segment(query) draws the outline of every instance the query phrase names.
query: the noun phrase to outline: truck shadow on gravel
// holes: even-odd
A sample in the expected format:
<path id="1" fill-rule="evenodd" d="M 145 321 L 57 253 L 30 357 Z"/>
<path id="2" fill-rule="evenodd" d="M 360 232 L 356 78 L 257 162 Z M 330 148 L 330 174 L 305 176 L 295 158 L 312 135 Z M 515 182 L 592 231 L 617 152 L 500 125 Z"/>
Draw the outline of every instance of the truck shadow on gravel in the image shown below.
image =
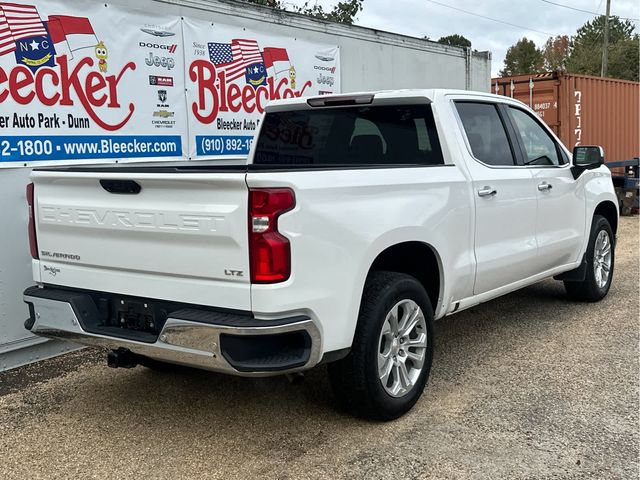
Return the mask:
<path id="1" fill-rule="evenodd" d="M 130 371 L 114 370 L 103 393 L 97 395 L 98 401 L 116 404 L 125 402 L 132 408 L 138 406 L 144 409 L 146 404 L 153 403 L 155 412 L 163 412 L 175 416 L 176 412 L 205 411 L 224 416 L 231 411 L 234 417 L 266 418 L 275 414 L 280 422 L 303 412 L 324 417 L 345 414 L 336 410 L 325 368 L 320 366 L 306 373 L 303 381 L 291 382 L 284 376 L 252 379 L 235 377 L 178 366 L 159 372 L 140 367 Z M 559 282 L 547 281 L 514 293 L 444 319 L 436 323 L 436 342 L 433 368 L 427 391 L 436 395 L 439 388 L 466 388 L 459 382 L 467 368 L 483 362 L 487 355 L 499 355 L 506 345 L 524 344 L 534 335 L 554 335 L 549 330 L 561 327 L 565 315 L 561 310 L 576 308 L 576 304 L 567 303 L 562 286 Z M 427 403 L 432 395 L 426 395 L 421 404 Z"/>
<path id="2" fill-rule="evenodd" d="M 277 429 L 284 421 L 294 430 L 299 422 L 320 421 L 340 417 L 349 422 L 359 422 L 338 409 L 332 395 L 325 367 L 320 366 L 306 373 L 303 381 L 291 382 L 284 376 L 252 379 L 236 377 L 177 366 L 161 372 L 139 367 L 131 370 L 121 369 L 113 370 L 106 367 L 106 354 L 97 350 L 85 350 L 79 353 L 22 368 L 0 375 L 4 391 L 0 395 L 23 389 L 52 379 L 66 383 L 65 378 L 55 379 L 60 375 L 76 371 L 81 378 L 72 388 L 37 401 L 38 394 L 28 402 L 42 411 L 64 404 L 66 411 L 81 416 L 93 416 L 96 411 L 102 412 L 96 421 L 118 423 L 124 409 L 130 415 L 143 416 L 147 425 L 159 422 L 158 436 L 169 423 L 178 429 L 186 424 L 192 429 L 201 429 L 203 424 L 229 428 L 241 418 L 255 423 L 254 429 Z M 499 358 L 507 347 L 512 349 L 525 344 L 534 336 L 553 336 L 553 328 L 561 328 L 571 310 L 578 310 L 585 307 L 567 302 L 560 282 L 546 281 L 446 318 L 435 324 L 435 354 L 431 376 L 425 394 L 414 410 L 431 408 L 446 391 L 466 390 L 466 372 L 471 368 L 476 368 L 489 358 Z"/>

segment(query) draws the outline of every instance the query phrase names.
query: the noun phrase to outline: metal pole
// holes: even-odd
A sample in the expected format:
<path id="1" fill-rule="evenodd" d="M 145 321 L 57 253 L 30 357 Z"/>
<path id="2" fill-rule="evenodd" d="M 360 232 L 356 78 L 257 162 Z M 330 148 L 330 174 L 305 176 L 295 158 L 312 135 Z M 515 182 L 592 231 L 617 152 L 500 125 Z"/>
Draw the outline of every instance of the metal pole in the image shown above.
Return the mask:
<path id="1" fill-rule="evenodd" d="M 533 97 L 533 93 L 534 83 L 532 78 L 530 78 L 529 81 L 529 107 L 532 108 L 533 108 L 533 100 L 532 102 Z"/>
<path id="2" fill-rule="evenodd" d="M 611 0 L 607 0 L 606 9 L 604 31 L 604 41 L 603 47 L 602 62 L 601 77 L 606 77 L 608 68 L 608 55 L 609 33 L 609 24 L 610 10 Z"/>

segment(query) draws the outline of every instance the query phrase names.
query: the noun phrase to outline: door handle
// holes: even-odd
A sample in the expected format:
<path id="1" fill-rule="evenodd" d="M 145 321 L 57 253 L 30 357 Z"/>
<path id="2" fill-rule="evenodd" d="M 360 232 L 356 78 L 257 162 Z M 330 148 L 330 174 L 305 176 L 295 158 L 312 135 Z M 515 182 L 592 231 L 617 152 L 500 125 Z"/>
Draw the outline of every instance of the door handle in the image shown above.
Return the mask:
<path id="1" fill-rule="evenodd" d="M 497 194 L 497 190 L 489 186 L 485 186 L 477 192 L 480 197 L 486 197 L 493 196 Z"/>
<path id="2" fill-rule="evenodd" d="M 546 182 L 545 182 L 538 184 L 538 190 L 541 191 L 547 191 L 552 189 L 552 185 Z"/>

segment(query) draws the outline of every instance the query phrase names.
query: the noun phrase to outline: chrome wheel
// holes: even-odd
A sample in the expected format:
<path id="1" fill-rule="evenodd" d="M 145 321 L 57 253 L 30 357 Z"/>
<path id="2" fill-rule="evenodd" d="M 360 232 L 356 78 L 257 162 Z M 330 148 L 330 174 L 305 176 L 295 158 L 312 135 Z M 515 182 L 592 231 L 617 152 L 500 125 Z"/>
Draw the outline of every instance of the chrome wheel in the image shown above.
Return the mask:
<path id="1" fill-rule="evenodd" d="M 610 276 L 612 260 L 611 241 L 608 234 L 605 230 L 600 230 L 596 239 L 594 249 L 594 259 L 593 264 L 595 280 L 599 288 L 603 288 L 606 286 Z"/>
<path id="2" fill-rule="evenodd" d="M 379 339 L 378 360 L 378 374 L 381 382 L 386 392 L 393 397 L 401 397 L 410 392 L 418 380 L 424 366 L 428 340 L 426 322 L 423 312 L 415 301 L 407 299 L 397 303 L 386 316 Z"/>

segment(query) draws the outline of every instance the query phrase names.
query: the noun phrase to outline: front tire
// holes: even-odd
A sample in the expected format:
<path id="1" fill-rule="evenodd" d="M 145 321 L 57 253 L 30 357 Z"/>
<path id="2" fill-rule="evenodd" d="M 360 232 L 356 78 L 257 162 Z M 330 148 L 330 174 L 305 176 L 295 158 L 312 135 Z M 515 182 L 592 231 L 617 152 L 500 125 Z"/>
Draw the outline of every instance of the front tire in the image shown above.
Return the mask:
<path id="1" fill-rule="evenodd" d="M 425 289 L 415 278 L 405 274 L 390 272 L 374 272 L 369 277 L 365 285 L 357 326 L 351 351 L 348 357 L 328 365 L 329 376 L 333 391 L 340 404 L 355 415 L 368 419 L 391 420 L 399 417 L 411 409 L 423 392 L 431 367 L 433 352 L 433 311 Z"/>
<path id="2" fill-rule="evenodd" d="M 610 288 L 614 272 L 615 256 L 615 238 L 610 225 L 606 218 L 596 214 L 593 219 L 588 246 L 585 254 L 586 262 L 586 273 L 583 281 L 565 281 L 564 286 L 569 298 L 576 301 L 595 302 L 602 300 L 607 294 Z"/>

